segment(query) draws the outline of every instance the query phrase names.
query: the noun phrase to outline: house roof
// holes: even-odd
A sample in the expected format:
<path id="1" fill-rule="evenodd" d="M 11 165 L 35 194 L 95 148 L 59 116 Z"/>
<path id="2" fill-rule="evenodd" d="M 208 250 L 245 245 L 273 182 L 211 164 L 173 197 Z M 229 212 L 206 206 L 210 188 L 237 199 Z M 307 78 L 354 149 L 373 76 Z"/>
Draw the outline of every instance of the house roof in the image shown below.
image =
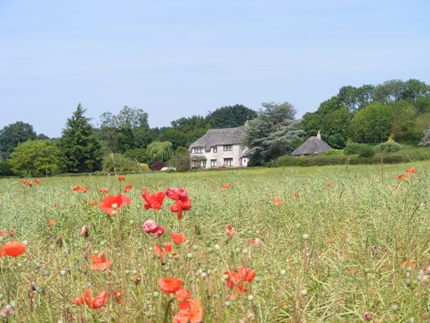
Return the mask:
<path id="1" fill-rule="evenodd" d="M 208 152 L 212 146 L 221 145 L 226 145 L 241 144 L 241 139 L 243 131 L 243 127 L 238 127 L 236 128 L 212 129 L 208 130 L 207 133 L 198 139 L 189 146 L 189 151 L 194 147 L 204 147 Z"/>
<path id="2" fill-rule="evenodd" d="M 312 136 L 309 138 L 301 145 L 291 153 L 291 155 L 298 156 L 302 155 L 306 155 L 321 154 L 327 151 L 332 149 L 329 145 L 320 138 L 317 136 Z"/>

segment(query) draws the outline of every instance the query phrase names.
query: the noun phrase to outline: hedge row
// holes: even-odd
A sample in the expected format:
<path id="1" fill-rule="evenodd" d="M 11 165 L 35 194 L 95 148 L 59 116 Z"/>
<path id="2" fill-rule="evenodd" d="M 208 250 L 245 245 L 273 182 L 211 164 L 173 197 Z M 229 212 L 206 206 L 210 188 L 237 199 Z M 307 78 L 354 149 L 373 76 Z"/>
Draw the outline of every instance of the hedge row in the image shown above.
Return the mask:
<path id="1" fill-rule="evenodd" d="M 326 155 L 304 156 L 297 157 L 289 156 L 282 156 L 266 165 L 270 167 L 295 166 L 312 166 L 335 165 L 343 165 L 348 164 L 352 165 L 363 164 L 376 164 L 381 163 L 381 155 L 378 154 L 373 157 L 361 157 L 357 155 Z M 423 160 L 430 160 L 430 148 L 415 148 L 403 150 L 395 153 L 388 154 L 383 156 L 383 162 L 387 164 L 402 163 Z"/>

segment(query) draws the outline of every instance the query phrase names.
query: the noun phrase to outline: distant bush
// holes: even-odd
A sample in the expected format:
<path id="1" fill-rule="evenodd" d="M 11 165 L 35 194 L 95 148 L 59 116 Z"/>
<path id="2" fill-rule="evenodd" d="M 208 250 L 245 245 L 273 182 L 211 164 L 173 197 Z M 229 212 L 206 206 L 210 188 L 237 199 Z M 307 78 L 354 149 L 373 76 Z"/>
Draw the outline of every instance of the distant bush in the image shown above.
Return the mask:
<path id="1" fill-rule="evenodd" d="M 190 157 L 188 150 L 184 147 L 178 147 L 175 152 L 174 156 L 171 158 L 169 162 L 168 161 L 169 166 L 173 167 L 178 171 L 186 171 L 190 170 L 191 166 L 191 162 Z"/>
<path id="2" fill-rule="evenodd" d="M 102 168 L 104 172 L 134 172 L 141 171 L 140 164 L 134 160 L 130 159 L 119 153 L 112 153 L 107 155 L 103 159 L 102 164 Z"/>
<path id="3" fill-rule="evenodd" d="M 359 154 L 362 144 L 356 143 L 348 143 L 344 149 L 343 150 L 344 154 L 349 155 Z"/>
<path id="4" fill-rule="evenodd" d="M 160 161 L 155 161 L 157 162 L 154 162 L 149 166 L 151 170 L 155 170 L 158 171 L 162 169 L 162 168 L 167 166 L 166 165 L 165 163 Z"/>
<path id="5" fill-rule="evenodd" d="M 401 150 L 401 145 L 397 143 L 394 141 L 386 141 L 388 142 L 381 143 L 375 146 L 375 151 L 382 154 L 387 154 L 397 152 Z"/>
<path id="6" fill-rule="evenodd" d="M 324 153 L 324 155 L 330 155 L 328 156 L 335 155 L 343 155 L 344 153 L 345 152 L 341 149 L 331 149 L 333 150 L 329 150 Z"/>
<path id="7" fill-rule="evenodd" d="M 0 160 L 0 176 L 13 176 L 14 174 L 11 167 L 7 161 L 8 160 Z"/>
<path id="8" fill-rule="evenodd" d="M 422 139 L 421 137 L 420 145 L 425 147 L 429 147 L 430 145 L 430 128 L 427 128 L 424 132 Z"/>
<path id="9" fill-rule="evenodd" d="M 124 156 L 128 158 L 136 161 L 140 163 L 146 163 L 148 160 L 148 156 L 147 152 L 145 148 L 136 148 L 134 149 L 130 149 L 126 151 L 125 150 Z"/>
<path id="10" fill-rule="evenodd" d="M 360 157 L 364 157 L 366 158 L 373 157 L 375 155 L 375 151 L 373 147 L 369 145 L 361 145 L 358 153 Z"/>

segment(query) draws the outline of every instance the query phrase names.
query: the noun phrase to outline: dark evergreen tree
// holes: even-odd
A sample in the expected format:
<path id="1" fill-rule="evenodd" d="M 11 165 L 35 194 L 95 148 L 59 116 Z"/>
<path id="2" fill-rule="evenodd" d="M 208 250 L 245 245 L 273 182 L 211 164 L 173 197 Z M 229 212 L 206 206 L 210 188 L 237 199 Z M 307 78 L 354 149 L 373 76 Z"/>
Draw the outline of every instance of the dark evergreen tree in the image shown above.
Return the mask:
<path id="1" fill-rule="evenodd" d="M 100 169 L 102 160 L 101 151 L 101 146 L 97 139 L 94 129 L 90 124 L 88 118 L 84 116 L 86 110 L 79 104 L 76 110 L 71 117 L 67 121 L 66 127 L 58 144 L 62 153 L 64 171 L 76 173 L 81 172 L 92 172 Z"/>

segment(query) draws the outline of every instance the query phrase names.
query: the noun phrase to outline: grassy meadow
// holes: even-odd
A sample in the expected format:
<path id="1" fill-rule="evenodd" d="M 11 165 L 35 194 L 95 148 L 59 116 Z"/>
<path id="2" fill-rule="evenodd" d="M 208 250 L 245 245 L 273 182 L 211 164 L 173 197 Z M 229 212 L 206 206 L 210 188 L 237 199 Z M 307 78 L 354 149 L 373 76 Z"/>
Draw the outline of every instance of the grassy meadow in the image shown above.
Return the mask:
<path id="1" fill-rule="evenodd" d="M 185 173 L 125 175 L 125 182 L 118 181 L 117 176 L 61 177 L 43 178 L 31 188 L 22 184 L 20 179 L 0 179 L 0 217 L 1 245 L 11 240 L 26 243 L 27 251 L 15 258 L 4 255 L 0 260 L 0 316 L 12 322 L 94 322 L 171 322 L 179 309 L 175 294 L 165 294 L 160 290 L 159 279 L 176 276 L 202 306 L 204 322 L 358 322 L 362 321 L 387 322 L 421 322 L 430 320 L 430 254 L 430 203 L 430 162 L 418 162 L 413 164 L 385 165 L 383 169 L 378 165 L 356 166 L 332 166 L 301 168 L 263 168 Z M 141 187 L 147 187 L 149 192 L 164 191 L 168 188 L 186 188 L 193 207 L 178 222 L 177 215 L 169 210 L 174 201 L 166 197 L 161 211 L 145 210 Z M 110 194 L 125 194 L 131 199 L 130 205 L 122 207 L 118 215 L 110 217 L 90 201 L 100 202 L 106 194 L 99 193 L 99 188 L 107 188 Z M 254 279 L 241 283 L 247 289 L 228 288 L 226 271 L 236 271 L 241 265 L 256 271 Z M 81 296 L 87 287 L 94 296 L 105 290 L 109 296 L 101 308 L 72 304 L 71 300 Z M 163 259 L 154 254 L 154 246 L 171 242 L 171 232 L 183 232 L 188 240 L 184 243 L 173 247 Z M 113 262 L 109 270 L 90 270 L 92 255 L 103 254 Z M 165 233 L 159 238 L 142 230 L 143 223 L 150 218 L 165 227 Z M 74 185 L 83 185 L 89 188 L 88 192 L 72 191 Z M 78 234 L 85 224 L 90 228 L 88 238 Z M 236 230 L 230 239 L 226 231 L 227 224 Z M 413 175 L 404 172 L 413 166 L 418 168 Z M 124 187 L 130 184 L 134 187 L 127 193 L 123 193 Z"/>

